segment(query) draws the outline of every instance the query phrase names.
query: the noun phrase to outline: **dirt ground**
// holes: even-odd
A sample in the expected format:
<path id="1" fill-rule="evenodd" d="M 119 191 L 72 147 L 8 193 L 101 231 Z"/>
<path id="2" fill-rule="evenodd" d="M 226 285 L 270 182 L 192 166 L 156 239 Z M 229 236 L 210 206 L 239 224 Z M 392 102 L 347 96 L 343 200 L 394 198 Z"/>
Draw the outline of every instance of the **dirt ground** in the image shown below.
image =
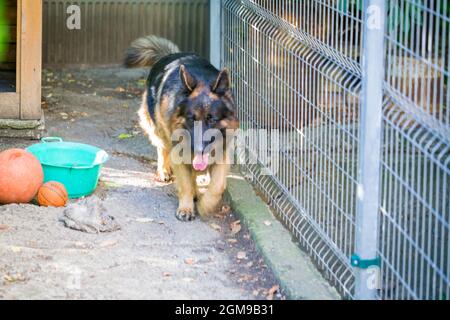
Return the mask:
<path id="1" fill-rule="evenodd" d="M 257 252 L 245 226 L 231 228 L 237 220 L 233 213 L 219 214 L 207 221 L 179 222 L 174 215 L 177 204 L 173 186 L 154 183 L 155 161 L 155 150 L 150 146 L 137 125 L 137 111 L 145 84 L 146 70 L 126 70 L 118 68 L 67 71 L 45 70 L 43 74 L 43 107 L 45 112 L 46 136 L 58 136 L 68 141 L 77 141 L 96 145 L 106 150 L 112 156 L 103 169 L 98 188 L 95 193 L 107 210 L 121 225 L 121 230 L 109 233 L 90 234 L 66 228 L 59 220 L 63 213 L 64 208 L 44 208 L 32 204 L 0 206 L 0 299 L 285 299 L 283 293 L 278 291 L 276 280 Z M 15 147 L 25 147 L 37 141 L 0 138 L 0 150 Z M 78 200 L 71 200 L 70 205 Z"/>

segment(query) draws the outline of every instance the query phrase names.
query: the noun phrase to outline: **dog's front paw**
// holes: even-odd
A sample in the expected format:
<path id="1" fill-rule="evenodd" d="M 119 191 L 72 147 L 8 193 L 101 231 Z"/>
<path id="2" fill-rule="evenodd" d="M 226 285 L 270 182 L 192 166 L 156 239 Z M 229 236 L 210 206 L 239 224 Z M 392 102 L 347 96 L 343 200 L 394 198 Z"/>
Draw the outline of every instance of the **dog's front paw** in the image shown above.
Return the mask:
<path id="1" fill-rule="evenodd" d="M 157 182 L 164 183 L 168 183 L 172 181 L 173 179 L 173 177 L 171 173 L 172 172 L 162 171 L 157 173 L 155 177 L 155 181 Z"/>
<path id="2" fill-rule="evenodd" d="M 191 221 L 195 219 L 196 217 L 195 213 L 193 208 L 178 208 L 175 215 L 178 220 L 183 221 Z"/>

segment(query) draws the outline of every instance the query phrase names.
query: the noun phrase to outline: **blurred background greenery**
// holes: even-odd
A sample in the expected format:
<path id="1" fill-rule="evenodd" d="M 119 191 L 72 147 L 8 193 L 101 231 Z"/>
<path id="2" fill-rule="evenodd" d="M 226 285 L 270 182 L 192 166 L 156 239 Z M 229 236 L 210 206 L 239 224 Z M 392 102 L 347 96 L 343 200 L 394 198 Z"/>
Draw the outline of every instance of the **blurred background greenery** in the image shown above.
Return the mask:
<path id="1" fill-rule="evenodd" d="M 8 25 L 6 15 L 6 1 L 4 0 L 0 0 L 0 62 L 4 60 L 6 54 L 6 50 L 8 45 L 9 39 Z"/>

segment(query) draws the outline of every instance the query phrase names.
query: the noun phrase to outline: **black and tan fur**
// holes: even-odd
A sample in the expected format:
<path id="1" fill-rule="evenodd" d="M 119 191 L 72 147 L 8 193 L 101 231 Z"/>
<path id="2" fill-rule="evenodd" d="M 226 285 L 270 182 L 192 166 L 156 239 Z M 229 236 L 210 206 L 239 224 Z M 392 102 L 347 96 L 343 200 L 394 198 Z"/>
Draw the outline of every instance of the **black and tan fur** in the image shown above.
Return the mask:
<path id="1" fill-rule="evenodd" d="M 194 121 L 201 121 L 203 131 L 212 128 L 219 129 L 226 141 L 225 133 L 227 129 L 237 129 L 239 124 L 236 116 L 235 103 L 230 88 L 230 82 L 227 70 L 218 70 L 207 61 L 194 54 L 188 53 L 180 53 L 177 46 L 168 40 L 154 36 L 148 36 L 136 40 L 127 51 L 125 61 L 126 67 L 151 67 L 147 82 L 147 89 L 143 97 L 142 105 L 139 111 L 140 125 L 148 135 L 151 142 L 157 149 L 158 157 L 157 180 L 168 182 L 174 176 L 178 191 L 179 205 L 176 215 L 179 220 L 192 220 L 195 216 L 195 209 L 194 200 L 197 200 L 197 211 L 202 215 L 207 215 L 215 212 L 222 199 L 222 195 L 226 187 L 226 178 L 229 168 L 229 158 L 221 162 L 208 165 L 207 170 L 210 175 L 210 183 L 205 193 L 201 195 L 196 184 L 197 175 L 206 173 L 193 170 L 192 163 L 182 164 L 176 164 L 171 161 L 170 153 L 175 144 L 172 140 L 172 133 L 177 129 L 184 129 L 191 133 L 194 142 Z M 192 154 L 205 152 L 205 147 L 211 142 L 205 141 L 200 145 L 192 143 Z M 225 149 L 224 155 L 228 155 Z"/>

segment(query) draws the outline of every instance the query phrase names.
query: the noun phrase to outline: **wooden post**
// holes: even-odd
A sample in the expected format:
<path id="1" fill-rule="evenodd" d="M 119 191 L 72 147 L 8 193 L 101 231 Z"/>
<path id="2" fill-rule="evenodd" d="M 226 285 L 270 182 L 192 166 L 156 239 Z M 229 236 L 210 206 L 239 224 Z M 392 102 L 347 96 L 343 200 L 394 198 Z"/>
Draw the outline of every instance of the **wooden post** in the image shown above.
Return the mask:
<path id="1" fill-rule="evenodd" d="M 20 14 L 20 32 L 20 41 L 18 41 L 20 56 L 20 70 L 17 70 L 20 83 L 18 90 L 20 93 L 20 119 L 32 119 L 36 120 L 41 118 L 41 80 L 42 58 L 42 0 L 18 0 L 21 11 Z"/>

